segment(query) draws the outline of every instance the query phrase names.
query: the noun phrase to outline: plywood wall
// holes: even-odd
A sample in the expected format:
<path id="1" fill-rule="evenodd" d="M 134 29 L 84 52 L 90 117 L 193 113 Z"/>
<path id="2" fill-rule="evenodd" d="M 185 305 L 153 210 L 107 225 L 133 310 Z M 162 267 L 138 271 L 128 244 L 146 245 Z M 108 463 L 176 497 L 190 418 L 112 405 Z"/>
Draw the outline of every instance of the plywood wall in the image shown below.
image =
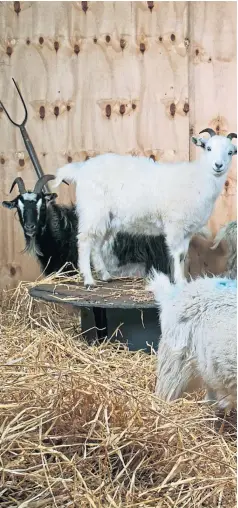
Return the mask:
<path id="1" fill-rule="evenodd" d="M 236 2 L 128 2 L 24 2 L 0 2 L 0 97 L 13 117 L 19 122 L 23 117 L 23 111 L 10 78 L 16 78 L 28 105 L 29 117 L 27 127 L 45 172 L 54 172 L 58 167 L 71 160 L 83 160 L 88 156 L 110 151 L 154 156 L 156 160 L 187 160 L 198 155 L 190 143 L 190 134 L 208 126 L 225 133 L 236 130 Z M 19 279 L 34 279 L 40 272 L 35 261 L 19 252 L 25 247 L 22 232 L 14 212 L 0 207 L 0 286 L 15 285 Z M 34 170 L 24 146 L 19 130 L 10 124 L 4 113 L 0 110 L 0 199 L 7 199 L 11 183 L 16 176 L 22 176 L 28 188 L 32 188 L 36 180 Z M 223 193 L 218 202 L 209 226 L 215 232 L 223 223 L 236 218 L 236 160 L 234 162 Z M 62 203 L 74 198 L 74 189 L 62 186 L 58 196 Z"/>

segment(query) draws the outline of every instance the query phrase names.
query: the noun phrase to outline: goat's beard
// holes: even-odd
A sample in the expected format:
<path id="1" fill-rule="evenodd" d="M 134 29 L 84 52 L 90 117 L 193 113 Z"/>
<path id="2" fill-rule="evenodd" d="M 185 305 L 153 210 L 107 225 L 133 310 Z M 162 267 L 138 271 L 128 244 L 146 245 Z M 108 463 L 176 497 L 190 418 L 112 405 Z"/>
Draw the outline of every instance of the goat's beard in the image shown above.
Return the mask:
<path id="1" fill-rule="evenodd" d="M 25 236 L 26 244 L 26 245 L 22 253 L 27 253 L 33 256 L 34 257 L 39 256 L 43 256 L 42 252 L 41 252 L 36 243 L 36 239 L 35 235 L 34 237 Z"/>

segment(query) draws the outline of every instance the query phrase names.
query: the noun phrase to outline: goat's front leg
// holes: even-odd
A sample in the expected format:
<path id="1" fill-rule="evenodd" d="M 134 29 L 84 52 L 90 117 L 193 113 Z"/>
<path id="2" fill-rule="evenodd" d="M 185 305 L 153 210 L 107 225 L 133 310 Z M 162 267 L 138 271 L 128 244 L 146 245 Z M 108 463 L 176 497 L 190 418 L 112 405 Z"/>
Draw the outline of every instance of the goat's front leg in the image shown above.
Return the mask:
<path id="1" fill-rule="evenodd" d="M 93 278 L 91 270 L 90 260 L 93 241 L 92 236 L 91 238 L 88 234 L 80 233 L 78 235 L 78 243 L 79 263 L 78 261 L 79 270 L 83 277 L 84 281 L 84 286 L 91 287 L 96 286 L 96 284 Z"/>

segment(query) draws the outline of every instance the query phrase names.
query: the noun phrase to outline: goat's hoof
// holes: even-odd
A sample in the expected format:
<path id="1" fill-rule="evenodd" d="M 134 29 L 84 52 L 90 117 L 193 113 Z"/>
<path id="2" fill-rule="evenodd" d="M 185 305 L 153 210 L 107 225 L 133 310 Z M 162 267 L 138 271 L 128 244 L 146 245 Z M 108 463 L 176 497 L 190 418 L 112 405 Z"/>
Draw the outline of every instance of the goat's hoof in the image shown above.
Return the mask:
<path id="1" fill-rule="evenodd" d="M 95 289 L 96 288 L 96 284 L 85 284 L 85 289 L 89 291 Z"/>
<path id="2" fill-rule="evenodd" d="M 110 274 L 108 273 L 105 274 L 101 276 L 101 280 L 105 282 L 111 282 L 112 280 L 112 278 Z"/>

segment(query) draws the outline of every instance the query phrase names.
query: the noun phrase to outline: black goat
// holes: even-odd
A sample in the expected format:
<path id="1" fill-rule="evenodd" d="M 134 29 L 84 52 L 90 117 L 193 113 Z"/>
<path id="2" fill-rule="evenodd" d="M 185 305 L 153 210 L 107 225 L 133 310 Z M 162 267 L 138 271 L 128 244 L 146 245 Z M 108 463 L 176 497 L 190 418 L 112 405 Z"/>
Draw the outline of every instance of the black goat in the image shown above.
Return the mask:
<path id="1" fill-rule="evenodd" d="M 67 262 L 71 263 L 75 272 L 77 268 L 78 252 L 76 238 L 77 224 L 78 222 L 74 206 L 69 206 L 57 205 L 54 201 L 57 197 L 57 193 L 44 193 L 42 190 L 47 181 L 54 179 L 49 175 L 45 175 L 38 180 L 33 191 L 26 191 L 23 180 L 19 177 L 15 179 L 10 190 L 10 193 L 17 183 L 20 193 L 16 198 L 11 201 L 3 201 L 3 206 L 11 209 L 16 208 L 21 225 L 24 233 L 26 245 L 24 252 L 28 252 L 36 257 L 40 263 L 45 274 L 48 275 L 61 269 Z M 70 270 L 66 266 L 64 270 Z"/>
<path id="2" fill-rule="evenodd" d="M 73 271 L 77 270 L 78 261 L 77 230 L 78 220 L 75 205 L 68 206 L 58 205 L 53 201 L 58 197 L 56 193 L 44 193 L 42 189 L 48 181 L 54 179 L 54 175 L 44 175 L 37 182 L 33 191 L 26 191 L 23 180 L 19 177 L 15 179 L 10 190 L 10 193 L 17 183 L 20 194 L 11 201 L 3 201 L 3 206 L 11 209 L 16 208 L 24 233 L 26 245 L 24 251 L 32 254 L 38 259 L 45 274 L 48 275 L 59 270 L 67 263 L 71 263 Z M 118 233 L 113 241 L 105 241 L 104 251 L 106 264 L 109 263 L 114 275 L 126 276 L 130 275 L 129 265 L 137 267 L 137 276 L 145 276 L 153 266 L 166 274 L 170 274 L 170 268 L 169 257 L 164 237 L 133 236 L 126 233 Z M 64 271 L 69 270 L 69 266 L 65 266 Z"/>

